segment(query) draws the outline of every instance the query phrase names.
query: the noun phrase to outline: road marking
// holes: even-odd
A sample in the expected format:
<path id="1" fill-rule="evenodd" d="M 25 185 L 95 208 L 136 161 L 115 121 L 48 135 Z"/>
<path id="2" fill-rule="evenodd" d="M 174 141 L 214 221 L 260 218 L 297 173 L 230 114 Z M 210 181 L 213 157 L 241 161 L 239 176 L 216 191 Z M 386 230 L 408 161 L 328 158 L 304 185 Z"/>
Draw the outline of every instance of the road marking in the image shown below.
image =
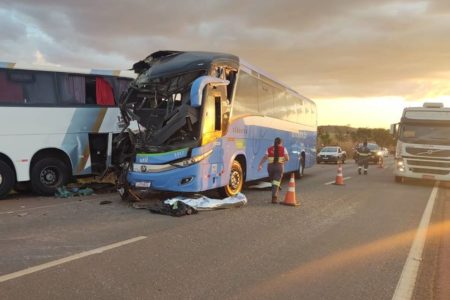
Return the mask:
<path id="1" fill-rule="evenodd" d="M 53 261 L 19 271 L 1 276 L 0 277 L 0 283 L 26 275 L 46 269 L 62 264 L 92 255 L 96 254 L 100 254 L 106 251 L 119 247 L 142 240 L 148 238 L 145 236 L 139 236 L 134 238 L 112 244 L 91 250 Z"/>
<path id="2" fill-rule="evenodd" d="M 428 228 L 435 201 L 438 191 L 439 182 L 436 182 L 434 186 L 421 219 L 418 229 L 406 261 L 392 299 L 394 300 L 407 299 L 412 299 L 413 294 L 418 272 L 421 260 L 422 260 L 422 254 L 426 238 Z"/>
<path id="3" fill-rule="evenodd" d="M 331 181 L 324 184 L 325 185 L 330 185 L 335 183 L 335 179 L 334 181 Z M 343 180 L 347 180 L 353 177 L 344 177 Z"/>

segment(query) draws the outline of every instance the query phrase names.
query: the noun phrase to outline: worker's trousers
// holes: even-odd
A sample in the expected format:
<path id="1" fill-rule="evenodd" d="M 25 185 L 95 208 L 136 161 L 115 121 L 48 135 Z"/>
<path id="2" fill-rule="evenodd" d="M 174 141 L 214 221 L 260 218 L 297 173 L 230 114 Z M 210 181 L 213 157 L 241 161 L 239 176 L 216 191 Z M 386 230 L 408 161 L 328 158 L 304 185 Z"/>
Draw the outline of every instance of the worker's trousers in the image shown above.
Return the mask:
<path id="1" fill-rule="evenodd" d="M 281 184 L 282 177 L 284 172 L 284 165 L 281 163 L 269 163 L 268 166 L 268 171 L 269 177 L 271 181 L 272 187 L 272 200 L 278 198 L 279 189 Z"/>

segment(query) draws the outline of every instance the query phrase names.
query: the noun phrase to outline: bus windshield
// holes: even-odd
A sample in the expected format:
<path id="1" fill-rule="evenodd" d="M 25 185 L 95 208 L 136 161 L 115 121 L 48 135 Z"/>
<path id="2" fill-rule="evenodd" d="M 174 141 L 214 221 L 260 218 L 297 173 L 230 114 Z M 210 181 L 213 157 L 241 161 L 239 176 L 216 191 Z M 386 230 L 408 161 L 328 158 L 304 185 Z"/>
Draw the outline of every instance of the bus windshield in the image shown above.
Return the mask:
<path id="1" fill-rule="evenodd" d="M 154 152 L 169 150 L 183 146 L 192 146 L 197 143 L 199 138 L 198 123 L 198 109 L 190 107 L 190 91 L 193 81 L 197 78 L 205 74 L 207 70 L 197 70 L 181 74 L 169 75 L 161 77 L 154 77 L 151 72 L 151 68 L 146 72 L 140 74 L 128 92 L 122 105 L 122 113 L 129 120 L 137 120 L 141 127 L 141 134 L 137 137 L 136 146 L 139 150 Z"/>
<path id="2" fill-rule="evenodd" d="M 420 125 L 416 125 L 404 124 L 401 129 L 400 134 L 400 140 L 404 142 L 426 144 L 446 145 L 450 145 L 450 126 L 440 126 Z"/>

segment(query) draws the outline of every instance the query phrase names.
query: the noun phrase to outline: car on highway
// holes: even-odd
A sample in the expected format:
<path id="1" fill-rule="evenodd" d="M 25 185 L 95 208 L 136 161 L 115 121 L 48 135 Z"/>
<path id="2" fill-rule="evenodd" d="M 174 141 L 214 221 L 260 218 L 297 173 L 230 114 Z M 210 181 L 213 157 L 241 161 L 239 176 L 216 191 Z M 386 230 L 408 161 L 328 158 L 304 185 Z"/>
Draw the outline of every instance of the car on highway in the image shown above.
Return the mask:
<path id="1" fill-rule="evenodd" d="M 369 163 L 375 163 L 375 164 L 379 162 L 380 158 L 384 156 L 382 149 L 378 144 L 374 143 L 368 143 L 367 146 L 369 148 L 370 152 L 369 159 Z M 357 150 L 358 149 L 363 146 L 361 142 L 356 149 L 354 155 L 355 162 L 358 162 L 358 158 L 359 156 Z"/>
<path id="2" fill-rule="evenodd" d="M 322 162 L 328 162 L 339 163 L 337 162 L 345 163 L 345 161 L 347 157 L 346 151 L 342 150 L 342 148 L 338 146 L 327 146 L 323 148 L 322 148 L 318 154 L 316 159 L 318 164 Z"/>
<path id="3" fill-rule="evenodd" d="M 389 155 L 389 151 L 386 147 L 382 147 L 381 149 L 381 153 L 383 157 L 388 157 Z"/>

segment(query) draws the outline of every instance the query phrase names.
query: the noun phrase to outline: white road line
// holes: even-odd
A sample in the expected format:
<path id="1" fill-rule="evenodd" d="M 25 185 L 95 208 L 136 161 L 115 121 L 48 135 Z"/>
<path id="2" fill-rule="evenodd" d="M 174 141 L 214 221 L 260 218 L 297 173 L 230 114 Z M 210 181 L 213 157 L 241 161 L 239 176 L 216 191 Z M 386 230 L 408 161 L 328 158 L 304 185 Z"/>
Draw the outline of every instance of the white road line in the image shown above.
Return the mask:
<path id="1" fill-rule="evenodd" d="M 434 186 L 423 214 L 414 240 L 404 266 L 402 272 L 392 299 L 395 300 L 407 300 L 412 299 L 413 294 L 418 272 L 421 260 L 422 260 L 422 255 L 429 223 L 438 191 L 439 181 Z"/>
<path id="2" fill-rule="evenodd" d="M 324 184 L 325 185 L 330 185 L 335 183 L 335 179 L 334 181 L 331 181 Z M 347 180 L 351 178 L 353 177 L 345 177 L 342 179 Z"/>
<path id="3" fill-rule="evenodd" d="M 62 264 L 92 255 L 101 253 L 105 251 L 113 249 L 119 247 L 142 240 L 148 238 L 145 236 L 139 236 L 134 238 L 112 244 L 95 249 L 83 252 L 67 257 L 46 263 L 19 271 L 1 276 L 0 277 L 0 283 L 26 275 L 46 269 Z"/>

